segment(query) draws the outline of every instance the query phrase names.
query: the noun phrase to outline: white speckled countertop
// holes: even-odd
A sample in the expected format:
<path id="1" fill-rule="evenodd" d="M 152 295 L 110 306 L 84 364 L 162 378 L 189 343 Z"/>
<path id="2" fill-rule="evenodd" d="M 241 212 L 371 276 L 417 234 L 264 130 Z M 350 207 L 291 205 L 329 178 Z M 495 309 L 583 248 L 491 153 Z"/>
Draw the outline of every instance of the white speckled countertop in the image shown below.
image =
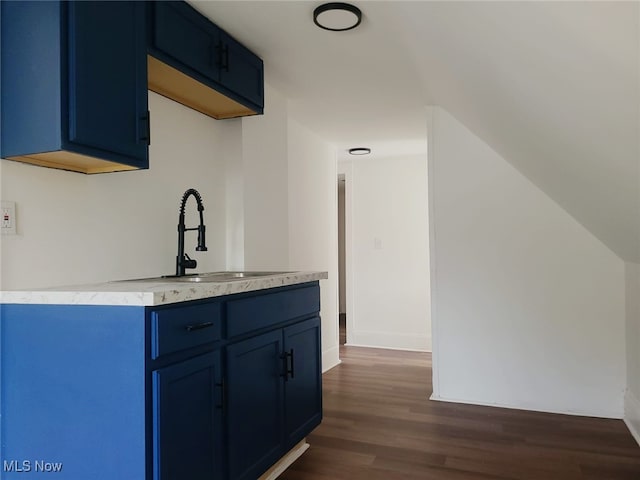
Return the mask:
<path id="1" fill-rule="evenodd" d="M 26 291 L 0 291 L 0 303 L 11 304 L 49 304 L 82 305 L 141 306 L 154 306 L 234 294 L 314 281 L 328 278 L 327 272 L 309 272 L 299 271 L 276 273 L 265 276 L 241 278 L 231 280 L 198 282 L 197 283 L 152 279 L 118 281 L 96 284 L 49 288 Z"/>

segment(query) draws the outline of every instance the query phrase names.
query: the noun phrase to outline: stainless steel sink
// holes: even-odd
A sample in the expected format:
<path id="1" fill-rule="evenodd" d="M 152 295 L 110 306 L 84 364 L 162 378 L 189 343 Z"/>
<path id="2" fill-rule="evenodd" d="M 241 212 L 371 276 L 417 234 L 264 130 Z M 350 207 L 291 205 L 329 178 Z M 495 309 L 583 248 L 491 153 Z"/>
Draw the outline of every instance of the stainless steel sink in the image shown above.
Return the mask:
<path id="1" fill-rule="evenodd" d="M 182 276 L 168 276 L 162 277 L 164 280 L 180 282 L 219 282 L 255 278 L 284 274 L 290 272 L 262 271 L 224 271 L 220 272 L 215 272 L 196 274 L 189 274 Z"/>
<path id="2" fill-rule="evenodd" d="M 218 272 L 214 272 L 187 274 L 183 276 L 169 275 L 158 277 L 130 280 L 127 281 L 165 282 L 169 283 L 174 282 L 197 283 L 212 282 L 225 282 L 279 275 L 292 272 L 276 271 L 222 271 Z"/>

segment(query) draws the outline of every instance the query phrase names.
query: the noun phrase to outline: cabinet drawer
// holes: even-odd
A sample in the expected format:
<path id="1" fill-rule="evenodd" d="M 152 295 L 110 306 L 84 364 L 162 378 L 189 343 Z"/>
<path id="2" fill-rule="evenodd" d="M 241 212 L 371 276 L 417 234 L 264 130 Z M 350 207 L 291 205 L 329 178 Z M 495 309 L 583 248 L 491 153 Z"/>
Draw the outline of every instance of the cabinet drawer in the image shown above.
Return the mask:
<path id="1" fill-rule="evenodd" d="M 316 313 L 320 311 L 320 300 L 319 285 L 317 285 L 258 296 L 227 302 L 227 336 L 231 337 L 284 322 L 295 318 Z"/>
<path id="2" fill-rule="evenodd" d="M 221 303 L 209 303 L 204 304 L 163 309 L 151 312 L 151 353 L 153 359 L 169 354 L 221 339 L 222 324 Z"/>

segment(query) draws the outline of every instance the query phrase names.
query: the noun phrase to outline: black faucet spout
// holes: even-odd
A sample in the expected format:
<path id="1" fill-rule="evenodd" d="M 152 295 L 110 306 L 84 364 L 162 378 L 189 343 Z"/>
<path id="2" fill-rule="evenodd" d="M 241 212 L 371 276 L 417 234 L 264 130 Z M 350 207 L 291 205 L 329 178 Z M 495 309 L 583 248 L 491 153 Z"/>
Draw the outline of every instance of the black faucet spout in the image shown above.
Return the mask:
<path id="1" fill-rule="evenodd" d="M 194 230 L 198 230 L 198 241 L 196 251 L 207 251 L 205 236 L 206 228 L 204 224 L 203 214 L 204 208 L 201 196 L 197 190 L 193 189 L 188 189 L 184 194 L 181 202 L 178 226 L 178 253 L 176 261 L 176 276 L 184 276 L 186 269 L 191 269 L 196 268 L 197 264 L 196 260 L 191 259 L 184 251 L 184 237 L 186 231 Z M 188 228 L 185 225 L 185 208 L 187 200 L 192 195 L 196 200 L 200 223 L 198 227 Z"/>
<path id="2" fill-rule="evenodd" d="M 206 251 L 208 250 L 206 246 L 205 238 L 205 234 L 206 226 L 201 222 L 201 223 L 198 228 L 198 244 L 196 248 L 196 251 Z"/>

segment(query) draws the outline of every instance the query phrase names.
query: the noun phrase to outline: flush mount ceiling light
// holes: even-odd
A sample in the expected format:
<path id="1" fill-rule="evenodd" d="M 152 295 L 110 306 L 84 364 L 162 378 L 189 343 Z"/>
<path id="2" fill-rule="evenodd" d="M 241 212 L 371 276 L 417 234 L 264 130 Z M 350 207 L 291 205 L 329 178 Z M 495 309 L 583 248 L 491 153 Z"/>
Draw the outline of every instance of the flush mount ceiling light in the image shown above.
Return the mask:
<path id="1" fill-rule="evenodd" d="M 348 150 L 349 154 L 354 155 L 367 155 L 371 153 L 371 149 L 370 148 L 362 147 L 355 147 L 357 148 L 352 148 Z"/>
<path id="2" fill-rule="evenodd" d="M 315 9 L 313 14 L 314 22 L 317 26 L 323 29 L 333 31 L 345 31 L 350 30 L 356 27 L 360 24 L 362 16 L 361 10 L 353 5 L 345 3 L 333 2 L 321 5 Z"/>

